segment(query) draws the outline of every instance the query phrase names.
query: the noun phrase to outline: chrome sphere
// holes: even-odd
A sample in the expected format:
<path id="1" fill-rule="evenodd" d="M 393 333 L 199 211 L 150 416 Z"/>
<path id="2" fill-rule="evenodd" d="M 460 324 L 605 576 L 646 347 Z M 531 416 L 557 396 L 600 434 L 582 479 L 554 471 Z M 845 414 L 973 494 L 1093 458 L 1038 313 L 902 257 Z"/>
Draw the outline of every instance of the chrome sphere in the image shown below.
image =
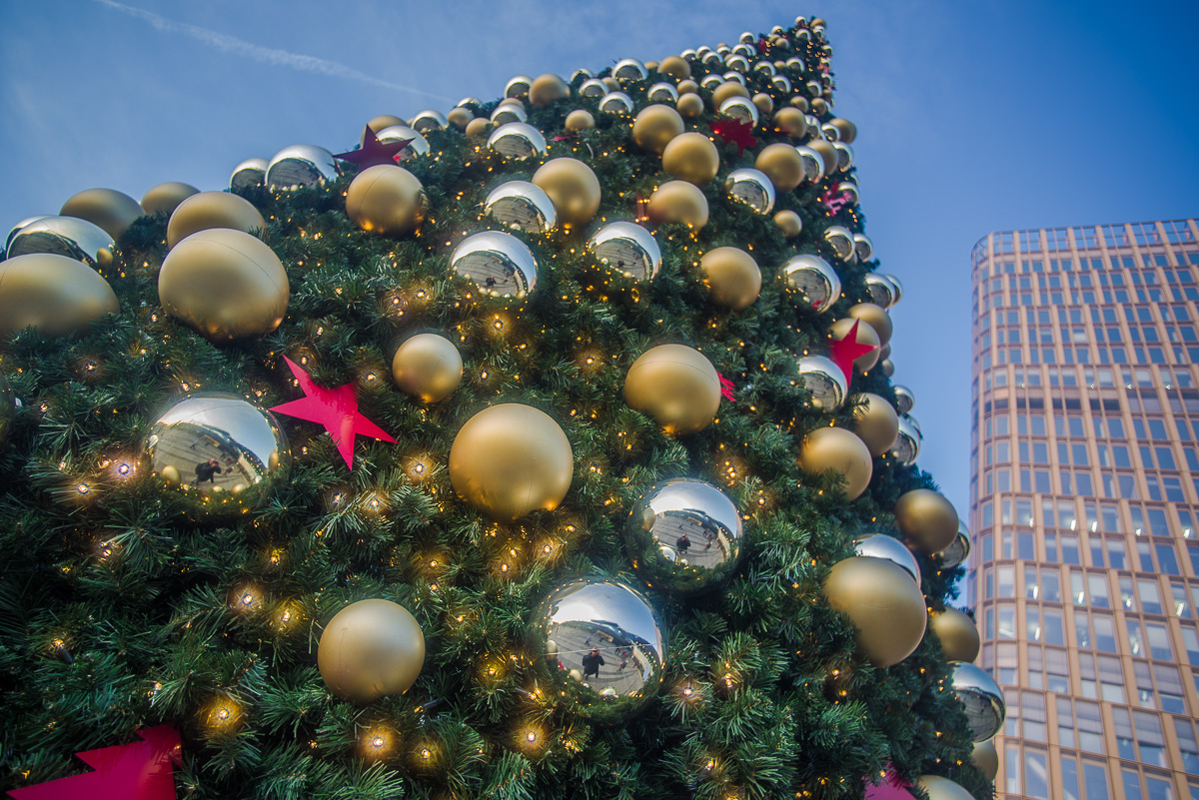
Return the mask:
<path id="1" fill-rule="evenodd" d="M 701 79 L 700 82 L 701 87 L 710 89 L 714 89 L 722 83 L 726 82 L 724 78 L 717 74 L 709 74 Z"/>
<path id="2" fill-rule="evenodd" d="M 392 143 L 400 141 L 410 142 L 397 154 L 402 162 L 421 156 L 426 155 L 430 152 L 430 147 L 422 134 L 408 126 L 395 125 L 382 129 L 377 134 L 378 140 L 383 143 Z"/>
<path id="3" fill-rule="evenodd" d="M 895 296 L 895 288 L 888 275 L 878 273 L 868 273 L 864 280 L 872 302 L 886 310 L 894 304 Z"/>
<path id="4" fill-rule="evenodd" d="M 978 667 L 965 662 L 951 662 L 953 689 L 964 707 L 969 725 L 975 742 L 987 741 L 1002 729 L 1006 714 L 1006 707 L 1002 692 L 992 677 Z"/>
<path id="5" fill-rule="evenodd" d="M 871 239 L 863 233 L 854 233 L 853 236 L 856 257 L 859 262 L 864 262 L 870 260 L 873 255 L 873 244 Z"/>
<path id="6" fill-rule="evenodd" d="M 250 158 L 238 164 L 231 175 L 229 185 L 232 191 L 264 185 L 266 173 L 269 163 L 265 158 Z"/>
<path id="7" fill-rule="evenodd" d="M 675 104 L 679 98 L 679 94 L 675 86 L 669 83 L 661 82 L 653 85 L 648 89 L 647 98 L 650 102 L 657 102 Z"/>
<path id="8" fill-rule="evenodd" d="M 634 81 L 643 81 L 648 77 L 648 73 L 643 63 L 637 59 L 627 58 L 617 62 L 612 71 L 612 76 L 617 79 L 621 84 Z"/>
<path id="9" fill-rule="evenodd" d="M 945 569 L 957 567 L 965 562 L 969 555 L 971 548 L 968 528 L 963 520 L 959 520 L 958 532 L 953 543 L 945 549 L 934 555 L 935 559 L 939 561 L 941 568 Z"/>
<path id="10" fill-rule="evenodd" d="M 848 200 L 851 205 L 856 206 L 860 203 L 860 193 L 857 184 L 852 181 L 841 181 L 836 188 L 836 194 Z M 857 236 L 862 234 L 855 234 L 855 242 Z"/>
<path id="11" fill-rule="evenodd" d="M 842 288 L 839 276 L 828 262 L 816 255 L 804 254 L 790 258 L 780 271 L 788 288 L 804 306 L 818 313 L 825 313 L 837 300 L 841 294 Z"/>
<path id="12" fill-rule="evenodd" d="M 537 262 L 525 243 L 513 236 L 502 232 L 486 231 L 471 235 L 458 244 L 450 256 L 450 267 L 453 272 L 470 278 L 484 294 L 502 297 L 523 297 L 535 288 L 537 280 Z"/>
<path id="13" fill-rule="evenodd" d="M 545 233 L 556 225 L 556 211 L 548 195 L 539 187 L 529 181 L 508 181 L 494 188 L 488 195 L 484 204 L 484 214 L 506 227 L 530 233 Z"/>
<path id="14" fill-rule="evenodd" d="M 824 232 L 824 238 L 832 247 L 838 258 L 847 261 L 853 261 L 855 254 L 855 249 L 852 232 L 843 226 L 831 225 Z"/>
<path id="15" fill-rule="evenodd" d="M 756 127 L 759 120 L 759 111 L 756 105 L 748 98 L 737 96 L 724 100 L 720 105 L 719 112 L 721 116 L 749 124 Z"/>
<path id="16" fill-rule="evenodd" d="M 505 86 L 504 93 L 504 97 L 520 97 L 528 94 L 533 81 L 531 77 L 524 75 L 517 75 L 509 80 Z"/>
<path id="17" fill-rule="evenodd" d="M 846 399 L 848 391 L 848 383 L 842 369 L 834 362 L 825 356 L 813 355 L 797 359 L 797 366 L 800 385 L 810 393 L 813 407 L 831 412 L 840 408 Z"/>
<path id="18" fill-rule="evenodd" d="M 759 170 L 751 168 L 743 168 L 732 171 L 726 178 L 724 184 L 725 190 L 733 200 L 749 207 L 758 214 L 769 214 L 774 207 L 775 195 L 773 184 L 769 178 Z"/>
<path id="19" fill-rule="evenodd" d="M 48 216 L 33 219 L 11 233 L 5 251 L 6 258 L 38 253 L 50 253 L 68 257 L 94 268 L 110 265 L 116 245 L 108 233 L 93 223 L 74 217 Z"/>
<path id="20" fill-rule="evenodd" d="M 495 108 L 490 117 L 491 122 L 498 126 L 514 123 L 525 123 L 527 120 L 527 112 L 523 107 L 514 103 L 503 103 Z"/>
<path id="21" fill-rule="evenodd" d="M 625 93 L 621 91 L 608 92 L 599 102 L 599 110 L 608 113 L 622 116 L 626 116 L 632 113 L 634 106 L 632 99 Z"/>
<path id="22" fill-rule="evenodd" d="M 781 75 L 776 75 L 772 77 L 771 82 L 774 88 L 780 92 L 789 95 L 792 91 L 792 85 L 790 80 L 787 76 Z"/>
<path id="23" fill-rule="evenodd" d="M 580 96 L 597 98 L 602 97 L 609 92 L 608 86 L 600 79 L 591 78 L 583 82 L 579 90 Z"/>
<path id="24" fill-rule="evenodd" d="M 446 129 L 449 124 L 447 119 L 444 114 L 435 110 L 428 109 L 420 112 L 413 117 L 409 122 L 409 126 L 419 132 Z"/>
<path id="25" fill-rule="evenodd" d="M 892 387 L 896 397 L 896 409 L 902 415 L 907 415 L 913 410 L 915 402 L 914 393 L 905 386 L 896 384 Z"/>
<path id="26" fill-rule="evenodd" d="M 865 534 L 854 538 L 854 547 L 856 555 L 861 556 L 879 558 L 889 560 L 902 568 L 913 577 L 919 587 L 922 583 L 919 565 L 913 553 L 897 538 L 883 534 Z"/>
<path id="27" fill-rule="evenodd" d="M 833 141 L 832 146 L 837 150 L 838 164 L 838 170 L 843 171 L 848 170 L 852 164 L 854 159 L 854 153 L 851 146 L 841 141 Z"/>
<path id="28" fill-rule="evenodd" d="M 824 164 L 823 160 L 818 152 L 812 148 L 801 145 L 796 147 L 803 161 L 806 181 L 811 182 L 817 181 L 824 176 Z"/>
<path id="29" fill-rule="evenodd" d="M 773 63 L 764 60 L 754 63 L 753 70 L 768 77 L 773 77 L 777 71 Z"/>
<path id="30" fill-rule="evenodd" d="M 922 435 L 911 417 L 901 414 L 899 418 L 898 433 L 897 438 L 890 451 L 891 455 L 902 465 L 912 465 L 919 456 L 922 440 Z"/>
<path id="31" fill-rule="evenodd" d="M 264 180 L 269 189 L 275 190 L 311 186 L 336 179 L 340 173 L 333 154 L 324 148 L 311 145 L 293 145 L 280 151 L 272 158 L 267 167 Z"/>
<path id="32" fill-rule="evenodd" d="M 742 73 L 748 72 L 750 68 L 749 62 L 745 55 L 738 53 L 734 53 L 727 56 L 724 60 L 725 66 L 732 70 Z"/>
<path id="33" fill-rule="evenodd" d="M 640 225 L 631 222 L 619 221 L 602 226 L 588 241 L 587 247 L 605 267 L 620 272 L 637 281 L 649 281 L 658 274 L 662 261 L 661 250 L 652 234 Z"/>
<path id="34" fill-rule="evenodd" d="M 487 143 L 488 147 L 499 154 L 506 160 L 522 160 L 546 154 L 547 146 L 543 134 L 536 128 L 523 122 L 509 122 L 498 127 L 490 134 Z"/>

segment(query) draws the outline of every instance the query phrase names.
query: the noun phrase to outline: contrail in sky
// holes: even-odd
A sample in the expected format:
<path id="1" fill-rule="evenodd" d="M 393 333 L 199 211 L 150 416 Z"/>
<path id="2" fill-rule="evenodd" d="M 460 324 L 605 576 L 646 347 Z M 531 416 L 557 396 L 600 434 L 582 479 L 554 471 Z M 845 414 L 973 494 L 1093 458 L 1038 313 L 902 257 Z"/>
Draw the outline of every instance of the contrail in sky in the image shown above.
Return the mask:
<path id="1" fill-rule="evenodd" d="M 100 4 L 146 21 L 158 30 L 185 35 L 221 50 L 264 63 L 351 80 L 450 102 L 448 98 L 414 88 L 389 82 L 359 71 L 340 63 L 278 49 L 263 47 L 244 40 L 202 27 L 167 19 L 155 13 L 110 0 L 93 0 Z"/>

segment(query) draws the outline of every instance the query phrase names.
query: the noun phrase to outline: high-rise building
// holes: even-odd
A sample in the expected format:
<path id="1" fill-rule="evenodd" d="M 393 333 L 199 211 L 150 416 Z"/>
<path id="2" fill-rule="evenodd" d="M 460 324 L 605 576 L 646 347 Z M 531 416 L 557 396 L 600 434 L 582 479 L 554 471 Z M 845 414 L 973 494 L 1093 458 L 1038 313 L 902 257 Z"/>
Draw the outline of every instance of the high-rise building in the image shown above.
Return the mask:
<path id="1" fill-rule="evenodd" d="M 979 664 L 1003 687 L 1007 705 L 1006 726 L 994 741 L 1001 762 L 996 791 L 1003 797 L 1043 800 L 1199 800 L 1199 536 L 1199 222 L 1188 220 L 997 232 L 980 239 L 972 252 L 973 370 L 971 521 L 974 538 L 968 585 L 983 643 Z"/>

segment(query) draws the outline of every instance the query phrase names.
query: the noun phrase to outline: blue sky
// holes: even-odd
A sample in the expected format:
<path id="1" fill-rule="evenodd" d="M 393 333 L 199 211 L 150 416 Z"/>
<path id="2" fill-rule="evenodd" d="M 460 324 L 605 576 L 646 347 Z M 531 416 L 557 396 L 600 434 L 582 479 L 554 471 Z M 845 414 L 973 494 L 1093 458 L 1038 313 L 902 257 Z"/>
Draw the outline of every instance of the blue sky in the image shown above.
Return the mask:
<path id="1" fill-rule="evenodd" d="M 836 111 L 860 127 L 855 148 L 867 228 L 885 270 L 902 278 L 906 297 L 894 311 L 896 380 L 913 389 L 926 442 L 919 463 L 935 475 L 963 515 L 968 507 L 970 380 L 969 249 L 991 230 L 1175 218 L 1199 214 L 1199 59 L 1195 58 L 1199 2 L 999 2 L 995 0 L 840 0 L 818 3 L 610 0 L 606 3 L 461 1 L 446 3 L 211 0 L 184 4 L 145 0 L 0 0 L 0 152 L 8 153 L 0 219 L 3 230 L 28 215 L 56 212 L 66 197 L 87 187 L 109 186 L 138 198 L 156 183 L 178 179 L 205 189 L 225 188 L 231 168 L 247 157 L 268 157 L 289 143 L 315 143 L 336 151 L 352 147 L 366 120 L 380 112 L 408 116 L 427 107 L 447 111 L 461 96 L 497 97 L 510 76 L 603 67 L 629 55 L 647 60 L 791 23 L 796 13 L 827 18 L 837 84 Z"/>

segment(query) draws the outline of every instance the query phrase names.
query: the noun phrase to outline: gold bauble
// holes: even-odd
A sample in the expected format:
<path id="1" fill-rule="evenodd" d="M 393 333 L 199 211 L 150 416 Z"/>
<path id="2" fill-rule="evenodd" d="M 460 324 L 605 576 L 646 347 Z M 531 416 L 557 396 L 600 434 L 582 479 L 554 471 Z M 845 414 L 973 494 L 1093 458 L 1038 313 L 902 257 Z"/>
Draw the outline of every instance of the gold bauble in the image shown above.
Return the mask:
<path id="1" fill-rule="evenodd" d="M 802 112 L 807 112 L 809 109 L 809 104 L 806 98 L 800 95 L 795 95 L 790 98 L 789 102 L 791 106 L 796 108 Z"/>
<path id="2" fill-rule="evenodd" d="M 675 105 L 680 115 L 689 119 L 693 119 L 701 116 L 704 110 L 703 101 L 701 97 L 697 94 L 691 93 L 681 94 L 679 99 Z"/>
<path id="3" fill-rule="evenodd" d="M 811 111 L 817 118 L 829 112 L 829 106 L 827 100 L 822 97 L 818 97 L 811 100 Z"/>
<path id="4" fill-rule="evenodd" d="M 543 107 L 559 100 L 567 99 L 570 95 L 570 88 L 562 78 L 555 74 L 548 73 L 541 75 L 532 82 L 529 91 L 529 102 L 536 107 Z"/>
<path id="5" fill-rule="evenodd" d="M 851 144 L 856 138 L 857 129 L 855 124 L 848 120 L 843 118 L 834 118 L 828 121 L 840 134 L 839 140 L 847 144 Z"/>
<path id="6" fill-rule="evenodd" d="M 577 109 L 572 111 L 567 115 L 564 125 L 565 129 L 572 132 L 578 132 L 595 128 L 595 120 L 592 114 L 588 111 L 584 109 Z"/>
<path id="7" fill-rule="evenodd" d="M 682 222 L 697 230 L 702 229 L 707 223 L 709 216 L 709 205 L 706 197 L 700 189 L 693 184 L 685 181 L 674 180 L 664 183 L 655 190 L 648 203 L 648 216 L 654 223 Z"/>
<path id="8" fill-rule="evenodd" d="M 366 125 L 376 134 L 389 127 L 398 126 L 407 126 L 407 121 L 397 116 L 389 114 L 382 114 L 371 119 Z"/>
<path id="9" fill-rule="evenodd" d="M 771 114 L 774 109 L 773 99 L 768 94 L 762 93 L 755 93 L 752 98 L 753 103 L 764 117 Z"/>
<path id="10" fill-rule="evenodd" d="M 945 658 L 949 661 L 973 662 L 978 656 L 981 644 L 979 632 L 975 623 L 968 615 L 955 608 L 948 608 L 939 612 L 933 612 L 930 618 L 930 627 L 940 640 Z"/>
<path id="11" fill-rule="evenodd" d="M 832 144 L 822 139 L 817 138 L 807 143 L 807 146 L 816 151 L 820 156 L 823 162 L 825 175 L 832 175 L 838 168 L 838 151 Z"/>
<path id="12" fill-rule="evenodd" d="M 523 404 L 499 404 L 477 413 L 463 425 L 456 436 L 451 449 L 448 468 L 453 488 L 460 497 L 497 521 L 513 521 L 536 509 L 552 510 L 561 502 L 571 484 L 573 467 L 572 449 L 564 432 L 552 418 L 538 409 Z"/>
<path id="13" fill-rule="evenodd" d="M 201 193 L 199 189 L 186 183 L 176 182 L 166 182 L 157 185 L 148 190 L 143 197 L 140 204 L 147 215 L 153 215 L 161 212 L 169 215 L 173 213 L 180 203 L 192 196 Z"/>
<path id="14" fill-rule="evenodd" d="M 774 222 L 786 239 L 792 239 L 800 235 L 802 231 L 802 220 L 796 212 L 788 209 L 778 211 L 774 216 Z"/>
<path id="15" fill-rule="evenodd" d="M 176 466 L 168 464 L 160 469 L 160 475 L 167 484 L 175 486 L 181 485 L 182 479 L 180 471 Z"/>
<path id="16" fill-rule="evenodd" d="M 652 348 L 641 355 L 631 366 L 626 376 L 624 390 L 626 403 L 631 407 L 652 417 L 671 435 L 685 435 L 702 430 L 711 424 L 719 408 L 721 393 L 718 373 L 709 360 L 700 352 L 684 345 L 668 344 Z"/>
<path id="17" fill-rule="evenodd" d="M 489 119 L 482 117 L 478 117 L 471 120 L 467 125 L 465 131 L 465 135 L 469 138 L 486 138 L 489 134 L 494 124 Z"/>
<path id="18" fill-rule="evenodd" d="M 545 192 L 553 202 L 559 223 L 566 225 L 583 225 L 590 221 L 598 210 L 601 199 L 601 189 L 598 179 L 590 166 L 574 158 L 562 157 L 549 160 L 535 172 L 531 181 Z"/>
<path id="19" fill-rule="evenodd" d="M 659 62 L 650 60 L 652 61 L 647 61 L 644 65 L 647 71 L 653 71 L 658 70 L 659 66 Z"/>
<path id="20" fill-rule="evenodd" d="M 706 136 L 697 132 L 687 132 L 673 138 L 663 152 L 662 163 L 664 171 L 672 177 L 687 181 L 701 187 L 714 180 L 720 166 L 720 156 L 714 143 Z"/>
<path id="21" fill-rule="evenodd" d="M 735 247 L 717 247 L 705 253 L 699 261 L 704 283 L 708 286 L 711 298 L 716 304 L 736 310 L 744 309 L 755 302 L 759 295 L 761 287 L 761 272 L 754 259 L 745 251 Z"/>
<path id="22" fill-rule="evenodd" d="M 95 224 L 109 234 L 115 242 L 119 242 L 120 238 L 133 222 L 145 214 L 141 205 L 131 197 L 113 189 L 96 188 L 82 191 L 74 195 L 65 202 L 60 210 L 58 215 L 80 218 Z"/>
<path id="23" fill-rule="evenodd" d="M 973 796 L 963 787 L 950 779 L 934 775 L 922 775 L 916 781 L 916 785 L 921 788 L 928 794 L 929 800 L 974 800 Z"/>
<path id="24" fill-rule="evenodd" d="M 0 337 L 6 337 L 33 325 L 42 337 L 60 337 L 72 335 L 108 314 L 120 312 L 117 297 L 105 279 L 90 267 L 75 259 L 51 253 L 35 253 L 13 257 L 0 263 Z"/>
<path id="25" fill-rule="evenodd" d="M 386 696 L 403 694 L 410 688 L 420 674 L 425 658 L 425 643 L 423 633 L 415 617 L 401 605 L 384 599 L 367 599 L 350 604 L 334 615 L 321 633 L 318 649 L 318 668 L 329 690 L 341 698 L 360 704 L 369 703 Z"/>
<path id="26" fill-rule="evenodd" d="M 730 80 L 720 84 L 712 91 L 712 102 L 714 108 L 719 109 L 725 100 L 735 97 L 742 97 L 749 99 L 751 96 L 748 90 L 739 82 Z"/>
<path id="27" fill-rule="evenodd" d="M 699 85 L 693 80 L 687 79 L 680 82 L 677 87 L 680 96 L 686 94 L 699 94 Z"/>
<path id="28" fill-rule="evenodd" d="M 879 352 L 880 342 L 877 334 L 868 323 L 849 317 L 837 320 L 829 327 L 829 338 L 839 341 L 844 340 L 857 323 L 856 343 L 873 346 L 875 349 L 856 358 L 853 363 L 860 371 L 864 373 L 872 369 L 879 360 Z"/>
<path id="29" fill-rule="evenodd" d="M 923 594 L 909 573 L 889 560 L 870 557 L 850 557 L 835 564 L 824 581 L 823 591 L 831 607 L 847 615 L 856 627 L 858 645 L 874 666 L 882 668 L 901 662 L 918 647 L 925 633 L 928 617 Z"/>
<path id="30" fill-rule="evenodd" d="M 841 428 L 823 427 L 806 434 L 798 456 L 798 463 L 807 472 L 819 475 L 831 469 L 844 478 L 843 490 L 848 500 L 853 500 L 860 496 L 868 486 L 872 476 L 872 462 L 870 453 L 864 442 L 851 431 Z"/>
<path id="31" fill-rule="evenodd" d="M 289 298 L 289 285 L 287 275 L 278 257 L 268 245 L 245 232 L 229 229 L 211 229 L 192 234 L 174 247 L 163 262 L 158 279 L 159 298 L 166 312 L 186 322 L 211 341 L 224 342 L 239 338 L 264 335 L 276 329 L 286 314 Z"/>
<path id="32" fill-rule="evenodd" d="M 975 743 L 972 758 L 973 763 L 984 775 L 990 781 L 994 781 L 998 771 L 999 761 L 997 751 L 992 739 Z"/>
<path id="33" fill-rule="evenodd" d="M 417 229 L 423 221 L 428 207 L 428 201 L 420 180 L 404 168 L 385 164 L 368 167 L 358 174 L 349 185 L 346 194 L 346 214 L 361 229 L 393 236 L 404 235 Z"/>
<path id="34" fill-rule="evenodd" d="M 958 531 L 958 516 L 952 504 L 943 495 L 928 489 L 916 489 L 905 493 L 898 498 L 893 511 L 898 528 L 907 540 L 910 546 L 927 554 L 937 553 L 951 545 L 955 539 Z"/>
<path id="35" fill-rule="evenodd" d="M 802 138 L 807 130 L 807 123 L 803 112 L 796 108 L 789 106 L 785 106 L 777 111 L 773 117 L 774 130 L 779 134 L 794 139 Z"/>
<path id="36" fill-rule="evenodd" d="M 788 192 L 796 188 L 805 178 L 804 160 L 794 146 L 784 143 L 775 143 L 766 146 L 758 155 L 755 162 L 755 167 L 770 179 L 778 193 Z"/>
<path id="37" fill-rule="evenodd" d="M 865 393 L 854 399 L 859 403 L 854 409 L 854 430 L 866 445 L 872 456 L 879 457 L 891 449 L 898 435 L 898 415 L 891 403 L 876 394 Z"/>
<path id="38" fill-rule="evenodd" d="M 392 362 L 392 373 L 397 386 L 408 394 L 419 396 L 424 403 L 435 403 L 450 395 L 460 383 L 463 372 L 463 363 L 459 351 L 449 339 L 433 333 L 420 333 L 406 340 L 397 350 Z"/>
<path id="39" fill-rule="evenodd" d="M 634 141 L 641 149 L 660 154 L 672 139 L 684 132 L 685 126 L 682 117 L 674 108 L 663 104 L 654 104 L 646 107 L 638 113 L 633 125 L 632 133 Z"/>
<path id="40" fill-rule="evenodd" d="M 606 76 L 600 80 L 608 87 L 609 91 L 620 91 L 622 87 L 619 81 L 615 78 L 611 76 Z"/>
<path id="41" fill-rule="evenodd" d="M 861 303 L 853 306 L 848 310 L 848 315 L 870 325 L 879 337 L 881 347 L 887 347 L 893 332 L 892 320 L 886 310 L 873 303 Z M 890 355 L 889 351 L 880 353 L 880 359 L 885 359 Z"/>
<path id="42" fill-rule="evenodd" d="M 198 193 L 182 201 L 171 215 L 167 227 L 167 244 L 172 249 L 183 239 L 199 231 L 213 229 L 230 229 L 265 237 L 267 224 L 258 209 L 246 199 L 232 193 L 211 191 Z"/>
<path id="43" fill-rule="evenodd" d="M 691 72 L 689 63 L 681 57 L 672 55 L 665 58 L 659 63 L 657 69 L 660 73 L 671 76 L 681 81 L 691 78 Z"/>
<path id="44" fill-rule="evenodd" d="M 475 117 L 474 113 L 468 108 L 458 107 L 451 110 L 447 115 L 447 121 L 456 128 L 461 131 L 465 131 L 469 124 Z"/>

